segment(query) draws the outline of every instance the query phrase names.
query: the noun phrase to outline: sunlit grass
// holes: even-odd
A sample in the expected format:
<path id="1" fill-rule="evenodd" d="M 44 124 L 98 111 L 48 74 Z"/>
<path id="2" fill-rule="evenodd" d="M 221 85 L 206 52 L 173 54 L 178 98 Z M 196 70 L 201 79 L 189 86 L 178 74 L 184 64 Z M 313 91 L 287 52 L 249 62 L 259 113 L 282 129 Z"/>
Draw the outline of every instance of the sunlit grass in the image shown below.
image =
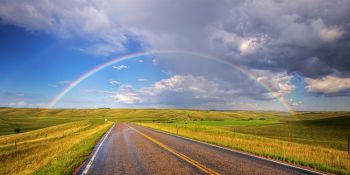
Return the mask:
<path id="1" fill-rule="evenodd" d="M 190 123 L 200 125 L 217 126 L 227 126 L 231 127 L 248 126 L 255 126 L 260 125 L 273 124 L 280 123 L 280 122 L 272 120 L 267 120 L 263 119 L 257 120 L 251 120 L 247 119 L 249 120 L 231 120 L 213 121 L 193 121 Z"/>
<path id="2" fill-rule="evenodd" d="M 348 154 L 345 150 L 340 150 L 318 146 L 305 144 L 295 143 L 291 141 L 286 141 L 258 136 L 254 135 L 228 131 L 219 127 L 214 127 L 210 125 L 190 124 L 178 123 L 137 123 L 141 125 L 186 137 L 214 144 L 241 150 L 264 156 L 270 158 L 276 159 L 317 169 L 327 172 L 342 174 L 348 174 L 350 171 L 350 158 Z"/>
<path id="3" fill-rule="evenodd" d="M 272 138 L 282 140 L 288 141 L 308 144 L 317 146 L 321 146 L 346 151 L 348 146 L 348 138 L 350 135 L 350 116 L 338 116 L 340 117 L 326 118 L 322 119 L 308 120 L 293 122 L 282 123 L 270 125 L 264 125 L 235 128 L 236 132 L 238 132 Z M 226 128 L 229 129 L 233 132 L 233 128 Z"/>
<path id="4" fill-rule="evenodd" d="M 69 174 L 86 159 L 98 138 L 106 131 L 111 124 L 110 122 L 105 124 L 96 124 L 90 121 L 79 121 L 46 128 L 19 134 L 4 136 L 0 136 L 0 164 L 5 166 L 0 166 L 0 174 Z"/>
<path id="5" fill-rule="evenodd" d="M 0 164 L 5 166 L 0 166 L 0 174 L 71 174 L 89 155 L 95 143 L 112 124 L 104 124 L 104 118 L 110 121 L 135 122 L 168 132 L 203 141 L 250 152 L 259 155 L 315 168 L 321 170 L 340 174 L 349 173 L 349 163 L 350 157 L 347 153 L 347 138 L 350 134 L 350 112 L 299 112 L 297 116 L 292 116 L 287 113 L 281 112 L 243 111 L 208 111 L 173 109 L 59 109 L 23 109 L 1 108 L 0 113 Z M 16 134 L 16 128 L 20 128 L 21 132 Z"/>

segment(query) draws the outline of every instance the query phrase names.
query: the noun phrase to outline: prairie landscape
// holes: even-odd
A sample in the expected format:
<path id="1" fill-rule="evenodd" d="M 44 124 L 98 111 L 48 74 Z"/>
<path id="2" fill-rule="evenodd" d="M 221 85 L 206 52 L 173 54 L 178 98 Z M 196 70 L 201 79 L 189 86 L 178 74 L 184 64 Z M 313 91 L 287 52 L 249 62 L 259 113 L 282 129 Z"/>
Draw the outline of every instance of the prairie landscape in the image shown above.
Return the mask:
<path id="1" fill-rule="evenodd" d="M 167 175 L 173 174 L 188 175 L 314 175 L 335 174 L 350 175 L 350 0 L 132 0 L 34 0 L 26 1 L 0 0 L 0 175 L 65 174 L 84 175 Z"/>
<path id="2" fill-rule="evenodd" d="M 111 126 L 113 122 L 122 123 L 132 123 L 169 133 L 249 153 L 289 163 L 303 166 L 329 173 L 340 174 L 349 174 L 350 168 L 350 161 L 348 151 L 348 137 L 350 133 L 350 112 L 299 112 L 296 117 L 283 112 L 231 111 L 211 111 L 168 109 L 57 109 L 50 110 L 44 109 L 24 109 L 2 108 L 0 112 L 1 127 L 0 150 L 1 164 L 6 166 L 1 166 L 0 174 L 71 174 L 87 159 L 97 141 Z M 21 129 L 19 133 L 15 133 L 17 128 Z M 20 169 L 14 167 L 21 167 Z"/>

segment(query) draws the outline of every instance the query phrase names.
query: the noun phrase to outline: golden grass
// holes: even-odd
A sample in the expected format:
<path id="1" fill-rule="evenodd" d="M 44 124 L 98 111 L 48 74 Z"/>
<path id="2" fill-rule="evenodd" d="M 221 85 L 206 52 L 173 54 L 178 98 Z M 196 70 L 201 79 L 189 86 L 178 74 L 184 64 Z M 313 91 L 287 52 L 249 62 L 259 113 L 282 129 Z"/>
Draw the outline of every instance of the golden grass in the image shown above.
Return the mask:
<path id="1" fill-rule="evenodd" d="M 0 165 L 0 174 L 32 174 L 49 163 L 55 158 L 67 152 L 83 142 L 87 138 L 111 126 L 111 123 L 95 125 L 89 121 L 80 121 L 78 122 L 72 122 L 29 132 L 20 134 L 0 136 Z M 16 144 L 13 143 L 16 139 Z"/>
<path id="2" fill-rule="evenodd" d="M 316 168 L 325 171 L 337 173 L 349 174 L 349 163 L 350 157 L 347 157 L 345 139 L 350 133 L 348 127 L 349 119 L 345 117 L 350 115 L 350 112 L 307 112 L 299 113 L 297 117 L 301 122 L 295 122 L 296 118 L 290 116 L 286 113 L 278 112 L 246 111 L 207 111 L 172 109 L 37 109 L 26 109 L 0 108 L 0 147 L 0 174 L 69 174 L 86 159 L 98 138 L 107 130 L 108 126 L 102 123 L 106 117 L 109 121 L 136 122 L 145 122 L 154 124 L 144 124 L 167 132 L 176 133 L 176 125 L 181 126 L 179 134 L 186 137 L 246 151 L 272 158 Z M 201 122 L 222 122 L 235 120 L 242 121 L 261 120 L 268 121 L 277 121 L 282 123 L 274 125 L 240 126 L 233 125 L 227 126 L 202 125 Z M 20 128 L 23 133 L 15 134 L 15 128 Z M 246 134 L 233 134 L 233 130 Z M 322 123 L 314 119 L 325 119 Z M 185 122 L 189 123 L 185 128 Z M 320 146 L 321 141 L 325 143 Z M 343 120 L 338 120 L 339 116 Z"/>
<path id="3" fill-rule="evenodd" d="M 89 126 L 91 124 L 87 121 L 84 121 L 80 122 L 73 122 L 56 126 L 46 128 L 38 130 L 31 131 L 23 133 L 9 135 L 1 136 L 0 139 L 0 147 L 4 147 L 9 146 L 16 144 L 20 144 L 24 143 L 41 141 L 44 139 L 51 139 L 64 136 L 64 135 L 68 135 L 72 133 L 74 133 L 85 128 Z"/>
<path id="4" fill-rule="evenodd" d="M 320 170 L 333 173 L 342 174 L 349 174 L 350 170 L 350 158 L 347 152 L 339 150 L 328 148 L 297 143 L 251 135 L 231 132 L 208 126 L 183 126 L 177 130 L 176 125 L 172 125 L 161 123 L 138 123 L 136 124 L 156 129 L 198 140 L 214 144 L 246 151 L 266 157 L 286 161 L 292 163 L 311 167 Z"/>

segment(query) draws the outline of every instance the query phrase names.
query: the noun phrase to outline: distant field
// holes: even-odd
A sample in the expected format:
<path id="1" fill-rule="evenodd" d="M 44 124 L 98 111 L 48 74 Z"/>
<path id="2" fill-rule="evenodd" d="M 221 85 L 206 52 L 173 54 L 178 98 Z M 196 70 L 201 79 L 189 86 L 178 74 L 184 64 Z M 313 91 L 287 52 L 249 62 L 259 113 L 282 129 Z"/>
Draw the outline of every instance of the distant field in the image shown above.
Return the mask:
<path id="1" fill-rule="evenodd" d="M 56 109 L 52 110 L 40 109 L 20 109 L 2 108 L 0 112 L 0 165 L 6 164 L 6 167 L 0 166 L 0 174 L 69 174 L 86 159 L 94 144 L 112 123 L 104 124 L 104 120 L 122 122 L 131 122 L 172 133 L 215 144 L 242 150 L 263 156 L 314 168 L 327 172 L 339 174 L 350 174 L 350 156 L 347 152 L 347 140 L 350 135 L 350 112 L 306 112 L 300 113 L 296 116 L 291 116 L 287 113 L 279 112 L 237 111 L 211 111 L 152 109 L 85 109 L 78 110 L 68 109 Z M 15 134 L 16 127 L 20 129 L 21 133 Z M 13 169 L 14 166 L 24 167 L 21 169 Z M 55 154 L 47 154 L 54 150 Z"/>
<path id="2" fill-rule="evenodd" d="M 347 140 L 350 135 L 350 115 L 340 115 L 340 116 L 329 118 L 310 120 L 306 120 L 291 122 L 287 122 L 277 124 L 269 125 L 252 126 L 241 128 L 236 128 L 237 132 L 261 136 L 270 138 L 283 140 L 319 146 L 327 147 L 335 149 L 342 150 L 346 151 L 348 144 Z"/>
<path id="3" fill-rule="evenodd" d="M 273 124 L 280 123 L 279 121 L 271 120 L 265 120 L 258 119 L 260 120 L 232 120 L 214 121 L 194 121 L 190 122 L 191 124 L 200 125 L 217 126 L 238 127 L 241 126 L 256 126 L 260 125 Z M 180 123 L 182 122 L 177 122 Z"/>
<path id="4" fill-rule="evenodd" d="M 85 119 L 96 121 L 103 121 L 104 118 L 114 116 L 112 115 L 104 115 L 104 110 L 72 110 L 66 109 L 68 110 L 60 109 L 51 110 L 43 109 L 22 109 L 4 108 L 0 108 L 0 135 L 13 134 L 15 133 L 15 128 L 20 128 L 21 132 L 24 132 L 56 125 L 65 123 L 69 122 L 87 120 Z"/>

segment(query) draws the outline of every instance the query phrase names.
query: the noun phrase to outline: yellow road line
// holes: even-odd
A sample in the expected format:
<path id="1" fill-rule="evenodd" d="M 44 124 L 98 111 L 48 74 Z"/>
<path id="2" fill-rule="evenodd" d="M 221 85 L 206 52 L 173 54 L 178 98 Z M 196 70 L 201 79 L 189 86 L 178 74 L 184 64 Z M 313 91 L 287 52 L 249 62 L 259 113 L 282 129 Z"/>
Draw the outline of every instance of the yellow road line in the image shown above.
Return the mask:
<path id="1" fill-rule="evenodd" d="M 147 135 L 136 129 L 132 127 L 127 125 L 130 128 L 134 130 L 138 133 L 140 134 L 149 140 L 163 148 L 173 154 L 189 163 L 194 166 L 206 173 L 212 175 L 220 175 L 219 173 L 207 167 L 206 167 L 200 163 L 190 158 L 183 154 L 178 152 L 167 146 L 155 139 Z"/>

